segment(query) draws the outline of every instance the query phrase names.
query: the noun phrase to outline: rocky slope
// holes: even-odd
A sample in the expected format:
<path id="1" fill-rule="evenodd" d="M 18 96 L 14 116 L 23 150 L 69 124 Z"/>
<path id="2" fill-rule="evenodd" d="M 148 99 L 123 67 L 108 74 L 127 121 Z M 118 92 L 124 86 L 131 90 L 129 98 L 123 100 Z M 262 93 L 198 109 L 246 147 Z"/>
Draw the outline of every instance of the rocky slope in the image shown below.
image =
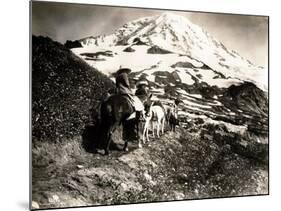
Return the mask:
<path id="1" fill-rule="evenodd" d="M 109 158 L 98 154 L 93 155 L 84 151 L 80 144 L 80 137 L 57 147 L 57 144 L 50 144 L 48 154 L 41 153 L 46 145 L 38 145 L 33 154 L 35 160 L 33 174 L 33 201 L 41 208 L 53 208 L 69 206 L 82 206 L 111 204 L 122 204 L 142 202 L 151 202 L 218 197 L 264 194 L 268 194 L 268 178 L 267 157 L 261 152 L 256 154 L 259 159 L 251 157 L 231 141 L 222 141 L 229 138 L 230 134 L 223 125 L 216 126 L 194 121 L 188 129 L 178 129 L 176 133 L 167 132 L 159 139 L 153 139 L 141 149 L 137 149 L 137 143 L 130 143 L 130 151 L 126 153 L 115 150 Z M 240 141 L 244 136 L 233 133 L 236 137 L 235 141 Z M 114 140 L 121 147 L 123 143 L 119 137 Z"/>
<path id="2" fill-rule="evenodd" d="M 113 87 L 113 83 L 104 75 L 93 68 L 76 56 L 69 50 L 61 44 L 53 41 L 49 38 L 32 36 L 32 141 L 55 141 L 74 137 L 82 133 L 86 123 L 90 121 L 90 110 L 93 106 L 97 106 L 104 94 L 109 89 Z"/>

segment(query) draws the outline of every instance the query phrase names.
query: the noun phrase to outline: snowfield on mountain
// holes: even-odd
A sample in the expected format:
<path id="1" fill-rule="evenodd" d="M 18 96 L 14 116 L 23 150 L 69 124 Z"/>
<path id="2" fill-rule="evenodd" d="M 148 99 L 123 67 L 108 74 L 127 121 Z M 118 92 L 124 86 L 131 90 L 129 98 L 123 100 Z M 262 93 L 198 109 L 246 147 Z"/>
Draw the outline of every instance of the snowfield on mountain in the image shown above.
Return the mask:
<path id="1" fill-rule="evenodd" d="M 135 71 L 143 70 L 151 67 L 155 65 L 162 70 L 169 67 L 177 62 L 188 62 L 199 68 L 205 64 L 212 69 L 217 71 L 227 78 L 230 77 L 234 83 L 240 80 L 245 81 L 250 81 L 254 83 L 263 90 L 267 90 L 267 67 L 258 67 L 248 60 L 240 56 L 237 52 L 228 49 L 220 42 L 203 29 L 192 23 L 187 19 L 181 16 L 175 15 L 171 13 L 163 13 L 162 15 L 143 18 L 130 22 L 118 29 L 113 34 L 94 37 L 90 37 L 79 40 L 84 48 L 77 48 L 72 51 L 78 55 L 84 52 L 96 52 L 108 50 L 113 52 L 114 58 L 102 57 L 106 60 L 102 62 L 88 61 L 93 66 L 109 74 L 116 70 L 120 65 L 130 67 Z M 162 49 L 169 51 L 174 55 L 153 55 L 147 54 L 147 50 L 152 46 L 157 46 Z M 122 52 L 127 46 L 133 46 L 134 53 Z M 140 40 L 147 45 L 133 45 L 136 38 Z"/>

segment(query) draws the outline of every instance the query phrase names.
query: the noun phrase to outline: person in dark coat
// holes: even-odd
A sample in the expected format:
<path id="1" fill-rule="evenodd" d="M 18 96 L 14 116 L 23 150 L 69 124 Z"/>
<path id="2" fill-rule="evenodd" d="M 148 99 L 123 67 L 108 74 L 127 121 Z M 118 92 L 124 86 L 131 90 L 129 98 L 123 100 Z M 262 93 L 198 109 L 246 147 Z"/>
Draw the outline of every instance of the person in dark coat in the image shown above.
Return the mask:
<path id="1" fill-rule="evenodd" d="M 129 98 L 129 99 L 136 111 L 140 111 L 143 110 L 143 104 L 138 97 L 135 96 L 132 91 L 130 87 L 129 77 L 128 75 L 131 71 L 131 69 L 127 68 L 121 68 L 114 74 L 116 81 L 116 90 L 117 94 L 127 95 Z"/>
<path id="2" fill-rule="evenodd" d="M 118 94 L 133 95 L 133 94 L 130 87 L 129 79 L 128 75 L 131 71 L 131 69 L 127 68 L 121 68 L 115 73 L 116 85 L 117 92 Z"/>
<path id="3" fill-rule="evenodd" d="M 136 96 L 133 93 L 130 87 L 129 76 L 130 71 L 131 73 L 131 69 L 127 68 L 120 68 L 115 74 L 116 84 L 116 88 L 117 94 L 126 95 L 128 96 L 128 99 L 130 103 L 131 103 L 135 110 L 135 119 L 138 121 L 140 121 L 142 116 L 142 111 L 144 110 L 144 106 L 140 99 Z M 136 124 L 135 132 L 137 133 L 139 131 L 138 126 L 138 124 Z M 140 134 L 137 134 L 137 139 L 139 139 Z M 130 119 L 131 119 L 131 117 L 134 113 L 127 118 Z"/>

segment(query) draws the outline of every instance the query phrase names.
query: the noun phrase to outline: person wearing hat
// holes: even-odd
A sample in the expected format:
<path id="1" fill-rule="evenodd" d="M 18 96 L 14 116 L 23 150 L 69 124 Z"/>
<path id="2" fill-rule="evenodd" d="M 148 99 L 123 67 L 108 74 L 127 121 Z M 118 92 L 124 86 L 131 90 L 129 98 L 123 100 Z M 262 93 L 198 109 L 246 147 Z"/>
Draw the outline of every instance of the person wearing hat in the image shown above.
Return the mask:
<path id="1" fill-rule="evenodd" d="M 116 81 L 116 86 L 117 94 L 126 95 L 130 98 L 129 99 L 131 102 L 136 111 L 141 111 L 145 108 L 144 107 L 142 103 L 139 98 L 134 95 L 130 87 L 129 78 L 128 74 L 131 72 L 131 69 L 127 68 L 121 68 L 114 74 Z"/>
<path id="2" fill-rule="evenodd" d="M 146 100 L 149 95 L 149 92 L 147 88 L 148 86 L 148 82 L 145 80 L 142 80 L 138 81 L 136 85 L 137 89 L 135 93 L 135 94 L 143 103 Z"/>
<path id="3" fill-rule="evenodd" d="M 130 87 L 129 79 L 128 75 L 131 71 L 131 69 L 127 68 L 121 68 L 115 73 L 116 85 L 117 93 L 120 94 L 133 95 L 133 94 Z"/>

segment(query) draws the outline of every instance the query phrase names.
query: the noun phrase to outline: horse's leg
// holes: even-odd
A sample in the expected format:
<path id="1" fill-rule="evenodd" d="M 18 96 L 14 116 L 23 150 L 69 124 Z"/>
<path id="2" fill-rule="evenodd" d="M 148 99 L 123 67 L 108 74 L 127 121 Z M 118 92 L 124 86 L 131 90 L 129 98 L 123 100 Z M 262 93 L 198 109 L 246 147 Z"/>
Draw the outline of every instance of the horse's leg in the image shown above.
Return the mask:
<path id="1" fill-rule="evenodd" d="M 145 123 L 143 131 L 142 136 L 143 143 L 145 143 L 145 133 L 146 129 L 146 125 Z"/>
<path id="2" fill-rule="evenodd" d="M 176 120 L 174 116 L 173 117 L 171 123 L 171 128 L 172 132 L 175 132 L 175 126 Z"/>
<path id="3" fill-rule="evenodd" d="M 159 131 L 160 135 L 163 135 L 164 134 L 163 129 L 163 118 L 162 116 L 159 122 Z"/>
<path id="4" fill-rule="evenodd" d="M 136 124 L 137 135 L 138 145 L 139 148 L 142 148 L 142 142 L 141 144 L 142 139 L 140 137 L 140 133 L 139 135 L 140 130 L 140 126 L 141 122 L 140 124 L 140 119 L 137 119 L 135 124 Z"/>
<path id="5" fill-rule="evenodd" d="M 172 131 L 172 127 L 171 120 L 169 118 L 168 126 L 170 131 Z"/>
<path id="6" fill-rule="evenodd" d="M 140 148 L 142 148 L 142 142 L 141 144 L 142 140 L 139 133 L 140 131 L 140 124 L 141 124 L 139 120 L 136 122 L 137 126 L 137 132 L 138 146 Z"/>
<path id="7" fill-rule="evenodd" d="M 157 121 L 157 136 L 159 139 L 160 135 L 160 125 L 161 123 L 159 119 Z"/>
<path id="8" fill-rule="evenodd" d="M 140 145 L 145 144 L 145 128 L 146 122 L 142 123 L 144 122 L 140 122 L 140 128 L 139 126 L 140 130 L 140 138 L 139 143 L 142 144 Z"/>
<path id="9" fill-rule="evenodd" d="M 105 153 L 103 154 L 108 155 L 109 155 L 109 149 L 111 137 L 109 129 L 108 129 L 105 134 L 105 137 L 102 138 L 105 138 L 105 144 L 104 149 Z"/>
<path id="10" fill-rule="evenodd" d="M 149 121 L 146 119 L 144 126 L 142 137 L 143 141 L 144 144 L 146 140 L 145 139 L 146 135 L 147 137 L 148 130 L 148 125 Z M 147 141 L 149 141 L 148 138 L 147 139 Z"/>
<path id="11" fill-rule="evenodd" d="M 124 141 L 123 151 L 128 151 L 128 137 L 126 136 L 128 136 L 127 134 L 124 138 L 124 133 L 126 132 L 127 133 L 125 128 L 124 127 L 125 127 L 123 123 L 123 126 L 122 138 Z"/>
<path id="12" fill-rule="evenodd" d="M 110 125 L 108 130 L 106 140 L 107 138 L 105 149 L 105 155 L 109 155 L 109 149 L 112 139 L 112 135 L 113 133 L 116 129 L 118 125 L 118 122 L 114 122 L 114 123 Z"/>
<path id="13" fill-rule="evenodd" d="M 150 142 L 149 137 L 149 122 L 148 122 L 146 130 L 146 136 L 147 142 Z"/>
<path id="14" fill-rule="evenodd" d="M 144 128 L 143 137 L 143 141 L 144 143 L 146 139 L 146 142 L 149 142 L 148 134 L 149 132 L 150 120 L 148 116 L 145 120 Z"/>
<path id="15" fill-rule="evenodd" d="M 134 128 L 136 131 L 136 136 L 138 143 L 138 147 L 141 148 L 142 146 L 141 142 L 142 140 L 140 136 L 140 131 L 141 121 L 142 111 L 136 111 L 136 117 L 134 123 Z M 125 143 L 125 145 L 128 145 L 128 140 L 126 140 Z"/>
<path id="16" fill-rule="evenodd" d="M 122 140 L 124 140 L 123 152 L 124 151 L 128 151 L 128 144 L 129 138 L 127 132 L 128 134 L 128 128 L 127 128 L 128 126 L 124 123 L 122 124 L 123 128 L 122 135 Z M 131 131 L 131 128 L 130 129 Z M 130 135 L 131 137 L 131 134 Z"/>
<path id="17" fill-rule="evenodd" d="M 161 133 L 161 120 L 159 120 L 158 125 L 158 137 L 160 137 Z"/>
<path id="18" fill-rule="evenodd" d="M 152 133 L 152 137 L 155 138 L 155 125 L 153 120 L 151 120 Z"/>
<path id="19" fill-rule="evenodd" d="M 165 115 L 162 119 L 162 134 L 164 134 L 164 130 L 165 122 Z"/>
<path id="20" fill-rule="evenodd" d="M 126 138 L 125 143 L 123 149 L 123 150 L 127 152 L 129 150 L 128 147 L 128 140 Z"/>
<path id="21" fill-rule="evenodd" d="M 125 131 L 128 130 L 132 130 L 130 129 L 134 130 L 135 133 L 136 131 L 137 137 L 136 137 L 138 140 L 140 146 L 139 128 L 139 120 L 135 120 L 133 123 L 133 128 L 129 127 L 131 128 L 127 129 L 129 128 L 125 129 Z M 123 150 L 126 152 L 130 151 L 129 150 L 128 145 L 128 141 L 129 141 L 128 137 L 125 137 L 124 139 L 124 133 L 123 134 L 123 138 L 125 143 L 124 144 Z M 125 127 L 123 122 L 123 131 L 124 131 L 124 127 Z"/>
<path id="22" fill-rule="evenodd" d="M 97 153 L 98 152 L 98 148 L 102 149 L 104 148 L 105 150 L 105 145 L 107 142 L 108 133 L 108 129 L 107 125 L 109 124 L 106 124 L 105 120 L 101 120 L 99 123 L 97 130 L 97 139 L 98 140 L 94 141 L 93 147 L 94 153 Z"/>

